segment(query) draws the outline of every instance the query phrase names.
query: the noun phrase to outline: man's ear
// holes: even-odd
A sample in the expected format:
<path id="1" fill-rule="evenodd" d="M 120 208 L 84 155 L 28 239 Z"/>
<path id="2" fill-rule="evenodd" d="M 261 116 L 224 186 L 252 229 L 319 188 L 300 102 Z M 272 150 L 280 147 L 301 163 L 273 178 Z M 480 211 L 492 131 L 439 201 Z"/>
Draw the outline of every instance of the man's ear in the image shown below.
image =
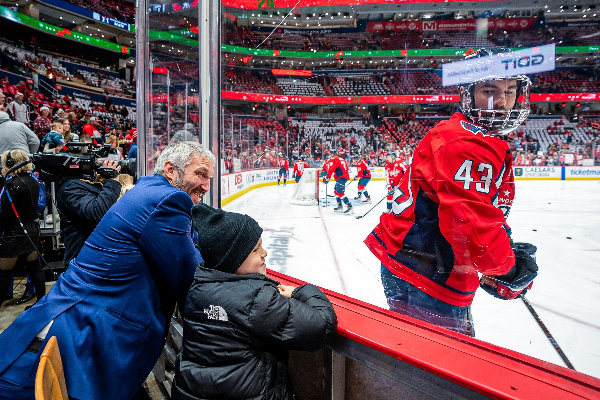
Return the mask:
<path id="1" fill-rule="evenodd" d="M 176 180 L 178 176 L 178 171 L 176 167 L 172 162 L 173 161 L 166 161 L 163 168 L 165 178 L 170 182 L 172 182 Z"/>

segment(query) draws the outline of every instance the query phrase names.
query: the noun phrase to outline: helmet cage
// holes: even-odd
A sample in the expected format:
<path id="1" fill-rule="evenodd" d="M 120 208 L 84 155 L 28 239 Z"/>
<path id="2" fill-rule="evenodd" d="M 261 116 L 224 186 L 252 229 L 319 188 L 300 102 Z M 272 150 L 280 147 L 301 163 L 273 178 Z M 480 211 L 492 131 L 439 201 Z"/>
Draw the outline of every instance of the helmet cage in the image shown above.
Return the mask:
<path id="1" fill-rule="evenodd" d="M 491 133 L 497 135 L 507 135 L 521 125 L 528 116 L 530 112 L 530 92 L 531 82 L 527 76 L 522 75 L 511 77 L 496 77 L 481 79 L 467 85 L 461 95 L 460 102 L 460 107 L 463 114 L 473 122 L 484 127 Z M 479 83 L 492 80 L 517 80 L 516 99 L 513 108 L 509 110 L 500 110 L 476 108 L 474 102 L 474 94 L 475 86 Z"/>

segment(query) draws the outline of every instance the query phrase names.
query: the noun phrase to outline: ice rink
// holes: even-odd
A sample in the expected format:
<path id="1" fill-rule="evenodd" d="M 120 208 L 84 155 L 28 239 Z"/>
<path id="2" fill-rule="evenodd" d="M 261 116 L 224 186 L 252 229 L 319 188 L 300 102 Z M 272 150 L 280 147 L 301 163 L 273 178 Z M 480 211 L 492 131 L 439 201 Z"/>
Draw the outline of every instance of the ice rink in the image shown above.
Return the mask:
<path id="1" fill-rule="evenodd" d="M 600 203 L 600 181 L 517 181 L 515 201 L 508 220 L 515 241 L 534 243 L 538 247 L 537 260 L 540 272 L 527 296 L 537 313 L 577 371 L 600 378 Z M 326 196 L 321 184 L 321 196 L 330 200 L 327 207 L 290 205 L 290 200 L 296 184 L 263 187 L 252 191 L 226 205 L 224 209 L 248 214 L 256 219 L 263 228 L 263 245 L 269 252 L 266 262 L 268 268 L 387 309 L 380 278 L 380 264 L 362 242 L 376 225 L 386 206 L 385 200 L 362 219 L 353 218 L 368 212 L 385 194 L 385 182 L 373 181 L 367 186 L 373 202 L 367 205 L 353 199 L 354 215 L 334 214 L 335 198 Z M 476 328 L 476 338 L 559 365 L 566 366 L 521 299 L 502 301 L 478 290 L 472 308 Z M 356 196 L 356 181 L 348 185 L 347 194 L 350 199 Z M 328 194 L 332 195 L 334 185 L 329 183 Z"/>

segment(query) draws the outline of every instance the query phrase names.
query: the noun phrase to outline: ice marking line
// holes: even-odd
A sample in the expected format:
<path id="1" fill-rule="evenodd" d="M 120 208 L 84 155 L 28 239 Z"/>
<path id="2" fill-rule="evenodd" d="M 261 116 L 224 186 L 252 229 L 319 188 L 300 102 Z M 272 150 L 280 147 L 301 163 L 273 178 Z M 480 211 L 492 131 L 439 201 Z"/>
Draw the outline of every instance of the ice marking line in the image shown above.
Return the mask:
<path id="1" fill-rule="evenodd" d="M 332 254 L 335 268 L 336 271 L 342 286 L 343 293 L 347 293 L 345 282 L 342 278 L 341 271 L 332 245 L 330 236 L 328 232 L 326 224 L 322 214 L 322 207 L 318 207 L 320 217 L 321 215 L 321 220 L 329 248 L 330 248 L 330 253 Z"/>

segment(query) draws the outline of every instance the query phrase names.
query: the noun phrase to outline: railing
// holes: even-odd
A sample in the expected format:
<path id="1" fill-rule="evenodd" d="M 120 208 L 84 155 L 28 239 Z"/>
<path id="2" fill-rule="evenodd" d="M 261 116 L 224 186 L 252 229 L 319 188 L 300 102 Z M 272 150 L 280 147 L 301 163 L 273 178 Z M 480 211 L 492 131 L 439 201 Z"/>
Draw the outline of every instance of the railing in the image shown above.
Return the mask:
<path id="1" fill-rule="evenodd" d="M 409 399 L 481 399 L 487 398 L 508 399 L 563 399 L 600 398 L 600 380 L 580 373 L 462 335 L 358 301 L 328 290 L 324 290 L 334 306 L 338 317 L 338 334 L 333 343 L 323 350 L 314 352 L 290 352 L 289 369 L 296 399 L 358 400 Z M 154 375 L 166 396 L 170 393 L 175 355 L 180 348 L 183 332 L 179 323 L 173 319 L 164 352 L 154 370 Z M 299 286 L 305 282 L 269 270 L 269 276 L 283 284 Z"/>

